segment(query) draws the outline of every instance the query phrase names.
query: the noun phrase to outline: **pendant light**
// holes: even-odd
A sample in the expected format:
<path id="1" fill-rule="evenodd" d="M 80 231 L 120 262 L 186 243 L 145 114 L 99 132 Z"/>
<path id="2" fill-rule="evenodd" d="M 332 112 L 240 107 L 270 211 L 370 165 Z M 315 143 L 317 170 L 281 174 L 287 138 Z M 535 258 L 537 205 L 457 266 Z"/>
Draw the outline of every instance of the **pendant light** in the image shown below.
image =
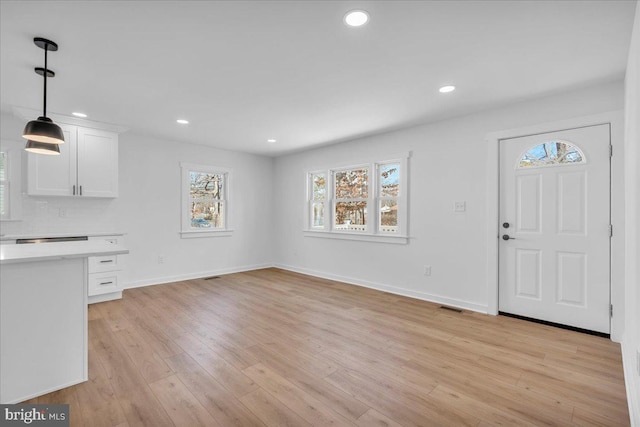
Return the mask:
<path id="1" fill-rule="evenodd" d="M 60 149 L 58 144 L 45 143 L 31 140 L 28 140 L 25 149 L 26 151 L 39 154 L 52 155 L 60 155 Z"/>
<path id="2" fill-rule="evenodd" d="M 39 75 L 43 76 L 44 80 L 43 115 L 27 123 L 23 132 L 23 138 L 28 140 L 25 150 L 28 151 L 43 154 L 59 154 L 60 151 L 58 145 L 64 143 L 64 136 L 61 128 L 46 116 L 47 86 L 47 77 L 54 77 L 55 73 L 47 68 L 47 55 L 48 51 L 58 51 L 58 45 L 54 42 L 37 36 L 34 40 L 34 44 L 45 51 L 44 62 L 44 68 L 36 67 L 35 72 Z"/>

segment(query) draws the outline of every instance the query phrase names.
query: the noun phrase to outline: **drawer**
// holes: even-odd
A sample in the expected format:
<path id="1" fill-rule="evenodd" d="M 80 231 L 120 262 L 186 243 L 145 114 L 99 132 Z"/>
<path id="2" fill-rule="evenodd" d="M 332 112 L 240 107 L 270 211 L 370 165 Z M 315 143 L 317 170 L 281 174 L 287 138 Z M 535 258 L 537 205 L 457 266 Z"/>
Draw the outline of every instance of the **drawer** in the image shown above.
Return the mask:
<path id="1" fill-rule="evenodd" d="M 123 242 L 123 236 L 121 235 L 110 235 L 108 236 L 89 236 L 88 240 L 97 241 L 106 241 L 110 243 L 117 244 L 122 244 Z"/>
<path id="2" fill-rule="evenodd" d="M 88 273 L 95 273 L 113 271 L 117 271 L 121 270 L 121 266 L 119 264 L 119 260 L 117 255 L 108 255 L 110 256 L 88 257 Z"/>
<path id="3" fill-rule="evenodd" d="M 88 296 L 98 295 L 101 294 L 115 292 L 120 290 L 118 282 L 119 278 L 117 273 L 102 273 L 98 274 L 88 274 Z"/>

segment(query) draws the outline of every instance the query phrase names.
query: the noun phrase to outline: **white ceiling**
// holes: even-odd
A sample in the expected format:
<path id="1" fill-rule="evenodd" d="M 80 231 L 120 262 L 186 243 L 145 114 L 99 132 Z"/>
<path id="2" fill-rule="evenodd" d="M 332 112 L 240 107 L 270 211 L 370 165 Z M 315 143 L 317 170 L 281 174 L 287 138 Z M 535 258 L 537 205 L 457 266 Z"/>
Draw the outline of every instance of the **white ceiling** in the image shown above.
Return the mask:
<path id="1" fill-rule="evenodd" d="M 68 115 L 73 111 L 86 112 L 92 120 L 125 126 L 134 132 L 174 140 L 262 154 L 273 155 L 450 117 L 547 94 L 620 79 L 624 73 L 636 1 L 151 1 L 0 1 L 0 99 L 3 112 L 15 106 L 42 109 L 42 78 L 33 72 L 33 67 L 43 66 L 43 51 L 32 43 L 33 36 L 47 37 L 60 45 L 59 51 L 49 54 L 49 67 L 57 73 L 49 83 L 48 111 Z M 347 28 L 342 20 L 346 11 L 359 7 L 370 12 L 371 22 L 361 28 Z M 459 90 L 445 95 L 437 92 L 443 84 L 455 84 Z M 175 124 L 178 117 L 191 120 L 188 126 Z M 273 145 L 265 141 L 270 138 L 278 139 Z"/>

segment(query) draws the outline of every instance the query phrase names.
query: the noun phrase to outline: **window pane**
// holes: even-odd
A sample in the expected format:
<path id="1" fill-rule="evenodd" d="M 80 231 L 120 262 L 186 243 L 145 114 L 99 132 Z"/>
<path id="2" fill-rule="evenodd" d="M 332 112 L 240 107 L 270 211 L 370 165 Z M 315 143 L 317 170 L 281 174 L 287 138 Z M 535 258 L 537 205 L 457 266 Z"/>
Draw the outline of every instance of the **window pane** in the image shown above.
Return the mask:
<path id="1" fill-rule="evenodd" d="M 366 231 L 367 211 L 367 201 L 359 201 L 357 202 L 337 202 L 335 209 L 335 229 L 340 230 L 349 230 Z"/>
<path id="2" fill-rule="evenodd" d="M 312 228 L 324 228 L 324 202 L 313 202 L 312 205 Z"/>
<path id="3" fill-rule="evenodd" d="M 213 174 L 191 171 L 190 174 L 190 194 L 191 198 L 199 198 L 204 197 L 218 199 L 224 199 L 223 190 L 223 176 L 220 174 Z"/>
<path id="4" fill-rule="evenodd" d="M 385 164 L 380 166 L 380 175 L 379 179 L 380 183 L 380 196 L 388 196 L 397 197 L 399 194 L 399 178 L 400 164 Z"/>
<path id="5" fill-rule="evenodd" d="M 380 231 L 394 233 L 398 231 L 398 205 L 396 200 L 382 200 L 380 203 Z"/>
<path id="6" fill-rule="evenodd" d="M 313 200 L 324 200 L 326 196 L 326 178 L 324 174 L 315 175 L 315 173 L 312 177 L 312 182 Z"/>
<path id="7" fill-rule="evenodd" d="M 585 161 L 580 150 L 575 146 L 567 142 L 559 141 L 553 141 L 534 146 L 527 151 L 521 158 L 518 166 L 519 168 L 569 164 L 576 163 L 581 163 Z"/>
<path id="8" fill-rule="evenodd" d="M 4 218 L 6 214 L 6 207 L 7 209 L 6 203 L 5 196 L 6 198 L 6 193 L 5 184 L 0 184 L 0 216 Z"/>
<path id="9" fill-rule="evenodd" d="M 4 181 L 5 179 L 6 181 L 6 153 L 4 152 L 0 152 L 0 180 Z"/>
<path id="10" fill-rule="evenodd" d="M 338 199 L 361 198 L 368 198 L 368 169 L 354 169 L 352 170 L 340 171 L 335 173 L 335 197 Z"/>
<path id="11" fill-rule="evenodd" d="M 224 203 L 213 199 L 200 199 L 191 201 L 191 228 L 224 228 Z"/>

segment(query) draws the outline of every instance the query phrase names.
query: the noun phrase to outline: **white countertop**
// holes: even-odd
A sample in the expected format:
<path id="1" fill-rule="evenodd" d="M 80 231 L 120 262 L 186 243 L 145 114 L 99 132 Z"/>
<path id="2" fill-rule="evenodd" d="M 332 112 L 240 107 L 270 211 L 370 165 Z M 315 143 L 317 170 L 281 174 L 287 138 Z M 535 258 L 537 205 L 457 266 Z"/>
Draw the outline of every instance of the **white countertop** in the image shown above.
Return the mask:
<path id="1" fill-rule="evenodd" d="M 28 262 L 66 258 L 79 258 L 93 256 L 101 256 L 125 254 L 130 252 L 122 246 L 99 240 L 88 240 L 86 241 L 64 242 L 32 244 L 22 244 L 0 245 L 0 264 Z"/>
<path id="2" fill-rule="evenodd" d="M 33 234 L 35 233 L 28 234 L 0 235 L 0 241 L 7 241 L 19 239 L 42 238 L 54 238 L 58 237 L 79 236 L 99 237 L 104 236 L 121 236 L 127 234 L 123 232 L 67 232 L 65 233 L 41 233 Z"/>

